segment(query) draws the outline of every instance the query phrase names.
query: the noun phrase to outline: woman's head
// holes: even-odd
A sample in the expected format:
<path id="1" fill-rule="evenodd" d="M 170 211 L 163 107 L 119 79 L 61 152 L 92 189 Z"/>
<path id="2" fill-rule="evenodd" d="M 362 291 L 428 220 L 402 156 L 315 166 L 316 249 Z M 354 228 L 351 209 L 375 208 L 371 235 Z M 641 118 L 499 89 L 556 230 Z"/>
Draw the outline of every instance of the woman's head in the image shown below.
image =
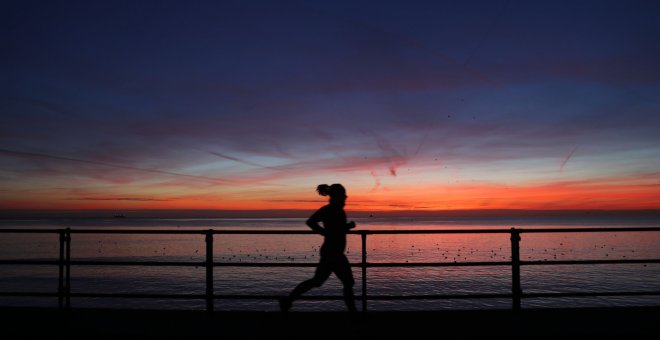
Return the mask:
<path id="1" fill-rule="evenodd" d="M 345 188 L 340 184 L 336 183 L 331 185 L 323 184 L 317 186 L 317 192 L 322 196 L 330 196 L 330 202 L 344 202 L 347 197 Z"/>

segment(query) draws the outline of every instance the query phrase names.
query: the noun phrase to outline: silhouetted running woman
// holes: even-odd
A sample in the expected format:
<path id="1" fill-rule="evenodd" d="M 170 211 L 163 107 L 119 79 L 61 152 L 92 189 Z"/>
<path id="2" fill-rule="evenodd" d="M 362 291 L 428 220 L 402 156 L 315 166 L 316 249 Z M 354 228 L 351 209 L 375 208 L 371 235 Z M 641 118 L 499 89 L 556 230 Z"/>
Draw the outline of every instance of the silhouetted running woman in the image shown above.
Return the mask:
<path id="1" fill-rule="evenodd" d="M 318 210 L 305 223 L 314 231 L 324 236 L 324 241 L 320 249 L 320 261 L 316 269 L 314 277 L 301 283 L 292 291 L 288 297 L 280 300 L 280 308 L 284 313 L 291 308 L 293 301 L 312 288 L 321 286 L 328 278 L 333 271 L 343 284 L 343 292 L 346 305 L 351 312 L 356 310 L 353 290 L 354 280 L 349 262 L 344 253 L 346 245 L 346 235 L 348 230 L 355 227 L 355 222 L 347 223 L 347 217 L 343 209 L 347 198 L 345 188 L 340 184 L 334 184 L 330 186 L 324 184 L 317 186 L 317 192 L 323 196 L 330 196 L 329 203 Z M 323 221 L 323 228 L 318 224 Z"/>

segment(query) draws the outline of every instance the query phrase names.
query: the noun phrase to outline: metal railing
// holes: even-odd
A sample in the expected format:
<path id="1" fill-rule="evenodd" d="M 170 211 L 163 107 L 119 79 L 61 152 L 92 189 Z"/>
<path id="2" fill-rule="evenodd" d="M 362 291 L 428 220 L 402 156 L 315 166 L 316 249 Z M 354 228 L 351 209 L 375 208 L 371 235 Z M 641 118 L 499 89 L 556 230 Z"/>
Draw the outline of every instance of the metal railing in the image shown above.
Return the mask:
<path id="1" fill-rule="evenodd" d="M 521 233 L 591 233 L 614 232 L 659 232 L 660 228 L 574 228 L 552 229 L 510 229 L 405 230 L 364 230 L 352 231 L 348 233 L 361 236 L 361 262 L 351 264 L 352 267 L 360 267 L 362 272 L 361 279 L 362 293 L 355 298 L 361 301 L 363 311 L 367 312 L 367 301 L 373 300 L 452 299 L 511 298 L 513 310 L 520 310 L 522 298 L 582 297 L 609 296 L 649 296 L 660 295 L 660 291 L 581 292 L 563 293 L 524 293 L 521 286 L 520 271 L 521 266 L 533 265 L 579 265 L 660 263 L 660 259 L 575 260 L 533 261 L 524 261 L 520 259 L 520 249 Z M 148 298 L 171 299 L 204 299 L 206 303 L 206 310 L 210 312 L 214 311 L 214 300 L 219 299 L 278 299 L 284 297 L 277 295 L 242 295 L 214 294 L 214 267 L 315 267 L 318 263 L 248 262 L 217 262 L 213 260 L 214 242 L 214 235 L 231 234 L 272 234 L 281 235 L 314 234 L 314 232 L 305 230 L 146 230 L 98 230 L 82 229 L 74 230 L 68 229 L 0 229 L 0 234 L 14 233 L 21 234 L 59 234 L 59 260 L 0 260 L 0 265 L 57 265 L 59 269 L 57 293 L 37 292 L 0 292 L 0 296 L 39 297 L 58 297 L 58 308 L 70 308 L 71 297 L 100 298 Z M 511 294 L 488 293 L 478 294 L 385 295 L 367 295 L 367 268 L 386 267 L 464 267 L 467 266 L 511 266 Z M 511 249 L 511 261 L 433 262 L 385 262 L 371 263 L 367 261 L 367 235 L 423 234 L 503 234 L 510 233 Z M 150 294 L 128 293 L 71 293 L 71 270 L 71 266 L 161 266 L 204 267 L 206 275 L 205 294 Z M 147 234 L 204 235 L 206 247 L 205 262 L 164 261 L 105 261 L 71 260 L 72 234 Z M 300 299 L 313 300 L 344 299 L 338 296 L 307 296 Z"/>

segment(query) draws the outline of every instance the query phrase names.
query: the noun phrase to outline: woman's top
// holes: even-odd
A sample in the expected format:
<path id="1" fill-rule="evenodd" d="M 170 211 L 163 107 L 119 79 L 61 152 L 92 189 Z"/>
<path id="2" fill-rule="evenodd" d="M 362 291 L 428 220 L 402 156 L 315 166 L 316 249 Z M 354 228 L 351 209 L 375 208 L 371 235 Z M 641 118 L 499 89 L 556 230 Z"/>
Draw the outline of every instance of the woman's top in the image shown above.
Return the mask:
<path id="1" fill-rule="evenodd" d="M 342 207 L 337 205 L 329 204 L 316 211 L 308 220 L 306 224 L 319 233 L 320 231 L 325 237 L 324 242 L 320 249 L 321 256 L 333 256 L 342 255 L 346 246 L 346 232 L 350 229 L 347 223 L 347 219 L 346 214 Z M 316 227 L 319 222 L 323 222 L 323 229 L 318 231 Z"/>

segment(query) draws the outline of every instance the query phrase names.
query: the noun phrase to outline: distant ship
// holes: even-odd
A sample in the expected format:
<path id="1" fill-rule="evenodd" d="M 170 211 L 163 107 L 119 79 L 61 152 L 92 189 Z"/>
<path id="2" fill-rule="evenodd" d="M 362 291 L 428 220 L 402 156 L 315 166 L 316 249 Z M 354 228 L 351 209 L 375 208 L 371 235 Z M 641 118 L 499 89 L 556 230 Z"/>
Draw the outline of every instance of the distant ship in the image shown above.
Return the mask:
<path id="1" fill-rule="evenodd" d="M 125 218 L 125 215 L 120 213 L 121 214 L 116 214 L 115 213 L 114 218 Z"/>

